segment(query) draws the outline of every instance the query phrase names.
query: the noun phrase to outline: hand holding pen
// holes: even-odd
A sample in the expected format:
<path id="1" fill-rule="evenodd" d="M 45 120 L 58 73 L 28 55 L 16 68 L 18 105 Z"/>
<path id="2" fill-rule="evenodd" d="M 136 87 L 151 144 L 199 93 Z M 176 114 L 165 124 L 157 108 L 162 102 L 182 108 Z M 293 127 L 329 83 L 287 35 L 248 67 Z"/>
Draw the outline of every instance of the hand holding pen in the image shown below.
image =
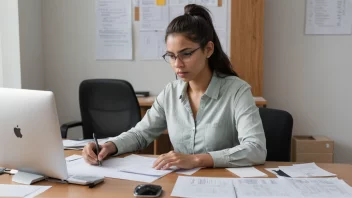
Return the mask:
<path id="1" fill-rule="evenodd" d="M 82 155 L 85 161 L 89 164 L 95 165 L 99 165 L 99 162 L 97 161 L 103 162 L 101 161 L 113 153 L 114 155 L 117 151 L 115 144 L 112 142 L 107 142 L 101 145 L 99 145 L 95 135 L 94 133 L 94 141 L 92 142 L 90 142 L 83 148 Z"/>

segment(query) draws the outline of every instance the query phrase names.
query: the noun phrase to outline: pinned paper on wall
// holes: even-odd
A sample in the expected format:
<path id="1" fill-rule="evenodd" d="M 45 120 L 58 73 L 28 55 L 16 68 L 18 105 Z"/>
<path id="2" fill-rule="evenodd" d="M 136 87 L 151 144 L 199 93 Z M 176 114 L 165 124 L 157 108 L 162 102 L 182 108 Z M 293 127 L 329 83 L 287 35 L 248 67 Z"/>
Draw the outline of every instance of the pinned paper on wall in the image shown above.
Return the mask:
<path id="1" fill-rule="evenodd" d="M 143 31 L 153 30 L 152 31 L 158 30 L 162 30 L 162 31 L 166 30 L 166 28 L 169 22 L 169 10 L 168 6 L 158 6 L 155 4 L 155 0 L 142 0 L 140 3 L 140 30 Z"/>
<path id="2" fill-rule="evenodd" d="M 132 3 L 131 1 L 119 0 L 112 1 L 108 0 L 97 0 L 96 3 L 96 60 L 108 60 L 119 59 L 132 60 L 132 13 L 131 9 Z"/>
<path id="3" fill-rule="evenodd" d="M 140 49 L 139 47 L 140 52 L 139 52 L 141 60 L 162 60 L 162 56 L 165 52 L 166 51 L 166 47 L 164 39 L 165 34 L 164 31 L 140 31 Z"/>
<path id="4" fill-rule="evenodd" d="M 305 33 L 308 34 L 352 34 L 352 0 L 306 0 L 306 22 Z"/>

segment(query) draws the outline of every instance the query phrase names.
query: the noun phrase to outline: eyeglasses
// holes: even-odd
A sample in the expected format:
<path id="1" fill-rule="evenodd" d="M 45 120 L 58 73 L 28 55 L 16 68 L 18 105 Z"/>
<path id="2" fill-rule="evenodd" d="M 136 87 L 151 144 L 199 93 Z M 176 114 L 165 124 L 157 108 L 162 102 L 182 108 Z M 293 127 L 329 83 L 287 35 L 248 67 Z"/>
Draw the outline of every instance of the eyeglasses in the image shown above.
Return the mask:
<path id="1" fill-rule="evenodd" d="M 191 60 L 191 57 L 193 53 L 197 50 L 201 48 L 202 47 L 199 47 L 191 51 L 185 52 L 181 52 L 177 55 L 167 53 L 162 56 L 167 63 L 174 63 L 178 57 L 182 62 L 187 62 Z"/>

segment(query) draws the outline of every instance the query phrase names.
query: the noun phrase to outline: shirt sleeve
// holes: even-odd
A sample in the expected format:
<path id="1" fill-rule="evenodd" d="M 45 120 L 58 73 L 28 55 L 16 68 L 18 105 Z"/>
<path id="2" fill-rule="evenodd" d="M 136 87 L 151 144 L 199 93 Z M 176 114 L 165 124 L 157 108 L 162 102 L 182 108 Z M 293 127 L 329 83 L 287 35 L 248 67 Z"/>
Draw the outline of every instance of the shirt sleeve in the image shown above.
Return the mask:
<path id="1" fill-rule="evenodd" d="M 164 101 L 166 90 L 165 92 L 165 88 L 157 97 L 152 106 L 146 113 L 140 122 L 138 122 L 136 126 L 114 138 L 111 140 L 115 145 L 117 149 L 117 153 L 114 155 L 119 155 L 124 153 L 131 152 L 144 149 L 159 136 L 161 135 L 163 131 L 167 128 L 165 112 L 164 111 Z"/>
<path id="2" fill-rule="evenodd" d="M 259 114 L 259 110 L 254 101 L 249 85 L 245 83 L 240 89 L 235 98 L 235 104 L 234 115 L 236 126 L 238 133 L 238 138 L 240 145 L 230 148 L 222 150 L 210 152 L 208 153 L 212 156 L 214 163 L 214 167 L 226 167 L 249 166 L 257 164 L 263 164 L 265 161 L 267 153 L 266 146 L 266 140 L 264 130 L 262 124 L 261 118 Z"/>

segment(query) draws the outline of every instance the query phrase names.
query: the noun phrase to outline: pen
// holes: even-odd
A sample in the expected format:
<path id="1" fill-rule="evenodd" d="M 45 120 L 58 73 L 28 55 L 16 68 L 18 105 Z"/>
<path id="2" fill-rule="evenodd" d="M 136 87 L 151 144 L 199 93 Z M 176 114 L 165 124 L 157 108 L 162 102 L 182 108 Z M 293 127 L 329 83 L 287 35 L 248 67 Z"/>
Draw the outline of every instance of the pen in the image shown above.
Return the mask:
<path id="1" fill-rule="evenodd" d="M 102 166 L 102 164 L 100 160 L 98 160 L 98 155 L 100 151 L 99 149 L 99 145 L 94 133 L 93 132 L 93 137 L 95 142 L 96 148 L 97 161 L 99 166 Z"/>

